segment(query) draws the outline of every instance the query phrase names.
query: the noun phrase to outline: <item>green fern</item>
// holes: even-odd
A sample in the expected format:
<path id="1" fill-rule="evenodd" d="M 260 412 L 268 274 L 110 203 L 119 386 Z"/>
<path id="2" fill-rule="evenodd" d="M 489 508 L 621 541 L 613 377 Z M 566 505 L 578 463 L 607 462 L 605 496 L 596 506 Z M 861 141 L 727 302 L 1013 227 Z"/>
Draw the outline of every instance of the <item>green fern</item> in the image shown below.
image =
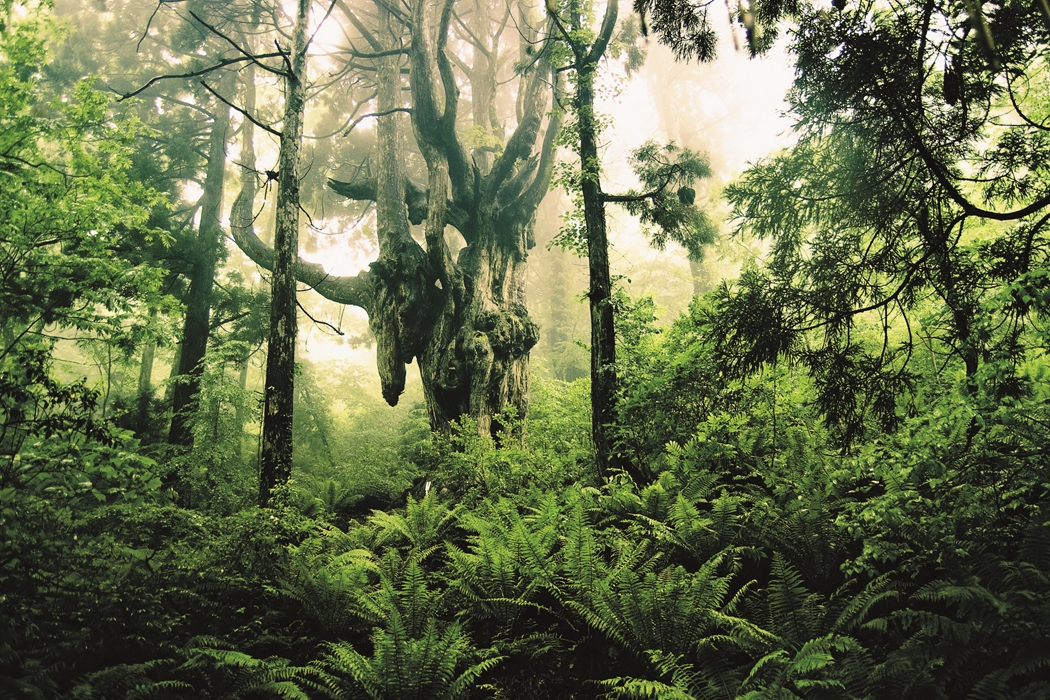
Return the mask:
<path id="1" fill-rule="evenodd" d="M 1050 580 L 1046 566 L 1050 561 L 1050 527 L 1037 524 L 1029 527 L 1013 561 L 1004 561 L 999 552 L 981 552 L 971 575 L 936 580 L 920 588 L 909 600 L 909 606 L 896 614 L 895 621 L 912 634 L 877 670 L 892 687 L 902 687 L 916 677 L 933 687 L 948 687 L 956 696 L 984 700 L 1003 700 L 1020 697 L 1048 697 L 1050 690 Z"/>
<path id="2" fill-rule="evenodd" d="M 652 668 L 670 682 L 626 677 L 619 677 L 605 680 L 600 684 L 610 689 L 607 697 L 629 700 L 653 699 L 662 700 L 717 700 L 731 697 L 730 690 L 731 685 L 726 674 L 713 675 L 703 671 L 699 671 L 691 664 L 684 661 L 684 657 L 655 650 L 647 653 Z"/>
<path id="3" fill-rule="evenodd" d="M 672 684 L 678 691 L 696 694 L 699 688 L 724 686 L 729 669 L 729 653 L 756 645 L 765 633 L 734 613 L 744 588 L 731 597 L 732 574 L 719 575 L 730 553 L 722 553 L 708 560 L 698 571 L 690 572 L 678 565 L 655 570 L 655 558 L 638 568 L 626 558 L 605 578 L 596 584 L 592 595 L 582 601 L 568 601 L 568 605 L 596 629 L 640 660 L 646 660 L 657 678 L 678 677 Z M 655 692 L 664 686 L 642 679 L 620 679 L 611 685 L 625 697 L 646 697 L 643 692 Z"/>
<path id="4" fill-rule="evenodd" d="M 465 696 L 479 677 L 496 666 L 502 657 L 490 657 L 464 667 L 473 650 L 470 642 L 457 623 L 448 624 L 442 631 L 435 620 L 429 620 L 420 637 L 414 638 L 408 635 L 398 614 L 391 617 L 386 628 L 378 630 L 372 635 L 373 655 L 367 658 L 344 642 L 329 644 L 329 653 L 320 665 L 323 669 L 325 686 L 333 697 L 342 697 L 347 692 L 374 700 L 451 700 Z"/>
<path id="5" fill-rule="evenodd" d="M 388 513 L 380 511 L 374 511 L 367 521 L 375 529 L 375 547 L 393 546 L 409 548 L 419 560 L 423 560 L 431 553 L 438 550 L 457 519 L 459 507 L 449 508 L 437 498 L 436 494 L 432 492 L 419 501 L 409 496 L 404 513 Z"/>
<path id="6" fill-rule="evenodd" d="M 867 697 L 873 669 L 868 650 L 851 633 L 861 631 L 877 632 L 886 630 L 886 620 L 871 617 L 878 605 L 896 598 L 885 576 L 872 581 L 859 593 L 851 594 L 849 586 L 841 587 L 830 600 L 808 589 L 801 574 L 780 553 L 773 553 L 769 583 L 764 592 L 769 628 L 773 635 L 764 653 L 752 666 L 741 686 L 741 696 L 754 700 L 770 698 L 844 698 Z"/>
<path id="7" fill-rule="evenodd" d="M 509 630 L 532 608 L 536 608 L 535 596 L 541 588 L 541 577 L 523 574 L 516 555 L 502 529 L 488 527 L 475 520 L 477 534 L 469 538 L 469 551 L 464 551 L 451 544 L 447 545 L 448 557 L 453 574 L 450 586 L 469 601 L 476 617 L 495 623 L 497 630 Z M 527 531 L 517 531 L 516 536 L 527 536 Z M 537 542 L 530 549 L 541 547 Z"/>
<path id="8" fill-rule="evenodd" d="M 201 671 L 208 678 L 207 689 L 224 688 L 218 696 L 232 700 L 250 697 L 270 697 L 288 700 L 310 700 L 305 688 L 318 690 L 320 674 L 313 668 L 292 666 L 287 660 L 274 657 L 260 659 L 235 649 L 220 640 L 208 637 L 198 637 L 191 641 L 182 651 L 185 661 L 174 671 Z"/>
<path id="9" fill-rule="evenodd" d="M 320 537 L 313 537 L 290 551 L 287 566 L 278 583 L 273 589 L 275 593 L 298 603 L 304 615 L 315 621 L 328 633 L 337 635 L 346 634 L 359 621 L 375 624 L 382 620 L 382 615 L 367 594 L 378 577 L 379 569 L 371 552 L 361 549 L 353 549 L 336 553 L 329 550 L 350 544 L 336 528 L 323 528 Z"/>

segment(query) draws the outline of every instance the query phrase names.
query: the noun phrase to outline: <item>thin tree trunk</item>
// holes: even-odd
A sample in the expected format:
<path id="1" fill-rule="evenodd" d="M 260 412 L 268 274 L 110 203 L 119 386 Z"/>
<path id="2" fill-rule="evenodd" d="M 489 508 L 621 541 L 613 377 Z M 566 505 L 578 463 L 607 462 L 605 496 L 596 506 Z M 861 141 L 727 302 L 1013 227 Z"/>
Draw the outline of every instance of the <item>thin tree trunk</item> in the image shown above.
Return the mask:
<path id="1" fill-rule="evenodd" d="M 152 397 L 152 374 L 155 357 L 156 343 L 153 341 L 147 341 L 143 347 L 140 363 L 140 369 L 137 388 L 137 395 L 140 397 L 144 396 L 148 397 Z"/>
<path id="2" fill-rule="evenodd" d="M 298 0 L 290 66 L 290 71 L 285 74 L 285 105 L 280 144 L 277 205 L 272 280 L 272 301 L 264 400 L 259 502 L 264 508 L 268 503 L 274 488 L 287 482 L 292 469 L 292 435 L 294 391 L 295 349 L 297 332 L 296 277 L 300 199 L 299 190 L 299 159 L 302 139 L 305 102 L 306 56 L 306 29 L 310 0 Z"/>
<path id="3" fill-rule="evenodd" d="M 210 331 L 211 298 L 217 267 L 219 247 L 222 240 L 221 215 L 225 180 L 226 140 L 230 119 L 230 109 L 225 105 L 217 104 L 209 141 L 209 159 L 202 199 L 197 247 L 188 297 L 177 372 L 181 378 L 173 387 L 173 412 L 168 442 L 174 445 L 193 446 L 193 401 L 200 388 L 201 363 L 206 352 Z"/>
<path id="4" fill-rule="evenodd" d="M 145 435 L 148 426 L 150 409 L 153 397 L 152 374 L 155 360 L 156 342 L 148 339 L 144 345 L 142 351 L 136 396 L 135 419 L 134 423 L 136 432 L 140 435 Z M 151 323 L 156 315 L 156 310 L 151 308 L 150 313 Z"/>
<path id="5" fill-rule="evenodd" d="M 237 403 L 235 411 L 237 440 L 236 442 L 235 453 L 238 459 L 242 458 L 243 454 L 244 432 L 244 428 L 247 418 L 246 414 L 245 399 L 247 392 L 247 381 L 250 357 L 246 355 L 240 363 L 239 379 L 240 399 Z"/>
<path id="6" fill-rule="evenodd" d="M 600 32 L 591 45 L 577 43 L 573 37 L 566 36 L 574 55 L 576 78 L 575 106 L 579 123 L 579 152 L 581 163 L 581 182 L 588 251 L 590 282 L 588 295 L 591 321 L 591 366 L 592 436 L 598 472 L 604 476 L 612 468 L 625 468 L 636 481 L 641 481 L 642 475 L 637 469 L 623 462 L 615 451 L 609 428 L 616 421 L 618 381 L 615 364 L 616 360 L 615 332 L 604 195 L 601 186 L 597 139 L 599 130 L 594 109 L 594 81 L 597 65 L 604 55 L 617 20 L 617 2 L 608 3 Z M 584 27 L 583 16 L 576 11 L 572 16 L 571 25 L 575 28 Z"/>
<path id="7" fill-rule="evenodd" d="M 597 141 L 597 130 L 594 117 L 593 64 L 587 64 L 578 71 L 576 90 L 577 107 L 579 115 L 580 151 L 582 174 L 581 182 L 587 237 L 590 282 L 588 295 L 591 323 L 591 372 L 592 434 L 597 466 L 600 474 L 605 475 L 615 461 L 608 427 L 615 421 L 617 384 L 614 317 L 611 301 L 611 278 L 609 266 L 606 217 L 601 193 Z"/>
<path id="8" fill-rule="evenodd" d="M 179 372 L 179 368 L 181 364 L 182 344 L 180 341 L 175 347 L 172 360 L 172 364 L 170 369 L 167 386 L 165 392 L 164 399 L 166 405 L 173 402 L 174 389 Z"/>
<path id="9" fill-rule="evenodd" d="M 255 214 L 254 202 L 258 187 L 255 152 L 254 148 L 255 124 L 246 118 L 242 124 L 242 142 L 240 152 L 241 178 L 241 189 L 231 208 L 230 222 L 233 235 L 235 239 L 244 231 L 252 231 Z M 242 397 L 236 407 L 236 421 L 239 438 L 236 447 L 236 456 L 242 458 L 244 438 L 243 432 L 247 419 L 244 398 L 246 394 L 247 382 L 251 353 L 246 353 L 240 364 L 239 383 Z M 250 62 L 242 69 L 244 110 L 249 114 L 254 114 L 256 110 L 255 68 Z M 241 37 L 245 45 L 250 45 L 249 37 Z"/>

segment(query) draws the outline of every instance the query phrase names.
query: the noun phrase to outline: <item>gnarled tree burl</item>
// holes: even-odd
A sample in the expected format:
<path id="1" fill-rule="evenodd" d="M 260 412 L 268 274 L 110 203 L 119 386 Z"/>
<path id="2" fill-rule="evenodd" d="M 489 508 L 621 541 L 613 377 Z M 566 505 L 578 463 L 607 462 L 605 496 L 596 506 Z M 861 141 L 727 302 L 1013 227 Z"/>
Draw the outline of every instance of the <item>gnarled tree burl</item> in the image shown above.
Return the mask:
<path id="1" fill-rule="evenodd" d="M 457 130 L 458 87 L 456 69 L 464 75 L 474 99 L 495 99 L 501 29 L 509 17 L 488 18 L 483 3 L 474 4 L 466 21 L 455 14 L 452 1 L 413 0 L 411 17 L 381 16 L 379 30 L 363 36 L 371 45 L 377 75 L 375 171 L 348 182 L 328 181 L 332 190 L 351 199 L 376 202 L 379 257 L 354 277 L 328 276 L 320 265 L 299 261 L 297 278 L 331 300 L 364 308 L 377 341 L 378 365 L 384 397 L 393 406 L 404 389 L 407 363 L 417 359 L 433 429 L 442 430 L 463 414 L 475 419 L 481 432 L 495 430 L 494 416 L 512 406 L 523 416 L 528 403 L 528 352 L 537 340 L 537 329 L 526 311 L 524 277 L 535 212 L 549 185 L 559 118 L 553 115 L 542 130 L 554 80 L 542 48 L 545 38 L 535 31 L 521 43 L 540 48 L 519 53 L 532 62 L 518 77 L 517 126 L 505 140 L 494 109 L 474 107 L 474 131 L 503 146 L 496 154 L 480 148 L 470 155 Z M 423 187 L 407 180 L 399 144 L 399 111 L 410 110 L 414 136 L 427 164 L 428 181 Z M 250 226 L 233 226 L 234 239 L 254 261 L 269 269 L 273 252 L 256 237 Z M 455 259 L 445 238 L 445 226 L 453 226 L 467 243 Z M 523 30 L 538 23 L 539 14 L 522 7 L 514 24 Z M 464 38 L 457 46 L 448 47 L 450 22 L 455 18 Z M 425 223 L 425 248 L 412 238 L 409 225 Z M 411 105 L 402 104 L 402 81 L 407 76 Z M 458 54 L 471 53 L 469 62 Z"/>

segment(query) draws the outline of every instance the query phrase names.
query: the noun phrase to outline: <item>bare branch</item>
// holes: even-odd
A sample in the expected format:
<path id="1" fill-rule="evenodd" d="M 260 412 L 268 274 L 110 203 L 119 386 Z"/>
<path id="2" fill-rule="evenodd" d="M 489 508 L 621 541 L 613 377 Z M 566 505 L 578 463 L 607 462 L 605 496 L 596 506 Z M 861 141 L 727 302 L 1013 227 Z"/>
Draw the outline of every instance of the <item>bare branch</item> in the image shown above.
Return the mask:
<path id="1" fill-rule="evenodd" d="M 408 55 L 408 50 L 404 48 L 399 48 L 367 53 L 359 51 L 352 47 L 351 47 L 345 51 L 356 58 L 365 59 L 373 59 L 395 55 Z"/>
<path id="2" fill-rule="evenodd" d="M 257 126 L 274 135 L 280 138 L 282 133 L 261 122 L 245 110 L 235 105 L 202 80 L 200 83 L 203 87 L 220 101 L 241 114 L 247 119 Z"/>
<path id="3" fill-rule="evenodd" d="M 314 32 L 307 41 L 303 49 L 304 53 L 308 51 L 314 39 L 324 23 L 329 18 L 337 0 L 332 0 L 332 2 L 329 6 L 323 18 L 319 22 Z"/>
<path id="4" fill-rule="evenodd" d="M 485 46 L 481 39 L 476 36 L 473 32 L 453 9 L 452 16 L 465 33 L 469 43 L 491 60 L 492 53 L 487 46 Z"/>
<path id="5" fill-rule="evenodd" d="M 276 75 L 284 75 L 284 73 L 262 63 L 258 59 L 255 55 L 242 47 L 233 40 L 221 32 L 215 27 L 205 21 L 191 9 L 189 13 L 195 20 L 201 24 L 211 32 L 229 44 L 236 50 L 253 63 L 263 69 Z"/>
<path id="6" fill-rule="evenodd" d="M 293 70 L 289 52 L 282 50 L 278 40 L 275 38 L 274 43 L 278 50 L 278 52 L 286 67 L 287 72 L 282 74 L 286 77 L 294 76 L 294 70 Z"/>
<path id="7" fill-rule="evenodd" d="M 344 13 L 354 27 L 358 29 L 362 36 L 374 50 L 378 51 L 382 50 L 383 46 L 374 35 L 360 20 L 354 11 L 349 8 L 344 0 L 336 0 L 336 3 Z"/>
<path id="8" fill-rule="evenodd" d="M 346 129 L 342 135 L 347 137 L 353 129 L 362 121 L 369 118 L 377 118 L 400 112 L 412 114 L 412 108 L 395 108 L 393 109 L 376 113 L 370 113 L 362 115 L 354 120 Z"/>
<path id="9" fill-rule="evenodd" d="M 136 54 L 140 50 L 141 44 L 147 36 L 153 20 L 163 4 L 168 3 L 179 2 L 183 0 L 159 0 L 156 7 L 151 14 L 144 29 L 143 33 L 136 45 Z"/>
<path id="10" fill-rule="evenodd" d="M 300 302 L 296 298 L 296 304 L 300 311 L 301 311 L 313 322 L 319 325 L 326 326 L 340 336 L 344 336 L 345 334 L 342 330 L 325 321 L 322 321 L 315 318 L 304 308 Z"/>
<path id="11" fill-rule="evenodd" d="M 222 60 L 213 65 L 203 69 L 182 74 L 156 76 L 136 90 L 126 93 L 113 90 L 118 96 L 118 101 L 122 101 L 140 94 L 162 80 L 194 78 L 209 74 L 214 71 L 225 67 L 250 61 L 259 64 L 254 58 L 270 58 L 285 55 L 282 53 L 269 53 L 252 58 L 246 57 L 241 57 Z"/>
<path id="12" fill-rule="evenodd" d="M 397 18 L 399 22 L 408 27 L 412 27 L 412 21 L 408 15 L 396 6 L 386 0 L 375 0 L 376 4 L 384 7 L 393 16 Z"/>

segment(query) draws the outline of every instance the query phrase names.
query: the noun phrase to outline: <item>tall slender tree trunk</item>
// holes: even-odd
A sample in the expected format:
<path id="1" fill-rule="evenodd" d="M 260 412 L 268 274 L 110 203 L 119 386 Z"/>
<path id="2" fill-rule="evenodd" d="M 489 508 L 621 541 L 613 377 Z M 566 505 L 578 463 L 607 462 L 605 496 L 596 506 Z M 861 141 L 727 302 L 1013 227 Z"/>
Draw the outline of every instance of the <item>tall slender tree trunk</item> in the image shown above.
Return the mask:
<path id="1" fill-rule="evenodd" d="M 238 383 L 241 399 L 236 406 L 235 413 L 237 437 L 235 452 L 238 459 L 243 458 L 243 446 L 245 438 L 244 431 L 244 427 L 247 421 L 247 415 L 245 402 L 245 398 L 247 394 L 247 382 L 250 359 L 250 356 L 246 354 L 244 358 L 240 361 Z"/>
<path id="2" fill-rule="evenodd" d="M 140 398 L 144 396 L 148 398 L 152 396 L 152 374 L 155 357 L 156 343 L 153 341 L 147 341 L 143 347 L 140 363 L 140 368 L 137 387 L 137 394 Z"/>
<path id="3" fill-rule="evenodd" d="M 605 207 L 606 197 L 602 192 L 598 151 L 599 127 L 595 113 L 594 80 L 598 64 L 602 60 L 616 24 L 618 10 L 617 1 L 608 2 L 600 30 L 591 44 L 584 43 L 575 35 L 565 33 L 564 37 L 573 52 L 575 79 L 575 107 L 578 119 L 581 191 L 583 200 L 590 278 L 588 297 L 591 321 L 591 370 L 592 436 L 598 472 L 604 476 L 612 468 L 625 468 L 637 482 L 644 476 L 638 469 L 620 459 L 611 438 L 611 426 L 616 420 L 618 387 L 614 317 Z M 570 8 L 570 28 L 579 30 L 587 26 L 580 6 Z"/>
<path id="4" fill-rule="evenodd" d="M 292 436 L 294 393 L 295 347 L 297 334 L 296 269 L 298 262 L 298 240 L 300 197 L 299 165 L 305 103 L 306 57 L 307 44 L 306 29 L 310 0 L 298 0 L 289 71 L 285 75 L 285 105 L 280 142 L 277 206 L 272 277 L 272 301 L 264 396 L 263 423 L 259 501 L 261 506 L 266 506 L 275 487 L 288 482 L 292 467 Z"/>
<path id="5" fill-rule="evenodd" d="M 604 475 L 615 463 L 612 441 L 609 436 L 609 426 L 615 421 L 617 384 L 614 317 L 611 296 L 612 287 L 609 264 L 606 216 L 601 192 L 593 86 L 595 64 L 588 63 L 579 67 L 577 75 L 576 96 L 579 123 L 582 190 L 587 237 L 590 282 L 588 295 L 591 323 L 591 372 L 592 434 L 598 471 Z"/>
<path id="6" fill-rule="evenodd" d="M 241 147 L 240 151 L 241 189 L 231 208 L 230 220 L 231 232 L 236 240 L 243 231 L 252 231 L 255 216 L 254 202 L 258 187 L 258 178 L 256 172 L 256 159 L 254 146 L 255 132 L 255 124 L 246 118 L 241 125 Z M 241 70 L 243 100 L 245 113 L 256 114 L 256 104 L 255 67 L 250 63 Z M 243 432 L 247 419 L 246 407 L 243 398 L 236 407 L 236 422 L 240 436 L 237 442 L 236 453 L 238 458 L 242 458 L 244 438 Z M 240 363 L 239 384 L 242 398 L 246 395 L 247 383 L 251 354 L 246 352 Z M 251 45 L 248 36 L 242 36 L 242 42 L 247 46 Z"/>
<path id="7" fill-rule="evenodd" d="M 172 363 L 169 373 L 167 385 L 165 390 L 164 399 L 166 405 L 173 403 L 174 395 L 174 390 L 179 374 L 179 368 L 181 364 L 182 344 L 180 343 L 175 346 L 173 354 Z"/>
<path id="8" fill-rule="evenodd" d="M 178 364 L 179 379 L 173 387 L 173 411 L 168 443 L 190 447 L 193 443 L 192 422 L 194 396 L 199 392 L 202 361 L 206 352 L 210 331 L 211 300 L 222 238 L 221 218 L 225 178 L 226 140 L 230 122 L 230 110 L 226 105 L 217 104 L 209 140 L 208 164 L 202 199 L 195 260 L 191 277 Z"/>

